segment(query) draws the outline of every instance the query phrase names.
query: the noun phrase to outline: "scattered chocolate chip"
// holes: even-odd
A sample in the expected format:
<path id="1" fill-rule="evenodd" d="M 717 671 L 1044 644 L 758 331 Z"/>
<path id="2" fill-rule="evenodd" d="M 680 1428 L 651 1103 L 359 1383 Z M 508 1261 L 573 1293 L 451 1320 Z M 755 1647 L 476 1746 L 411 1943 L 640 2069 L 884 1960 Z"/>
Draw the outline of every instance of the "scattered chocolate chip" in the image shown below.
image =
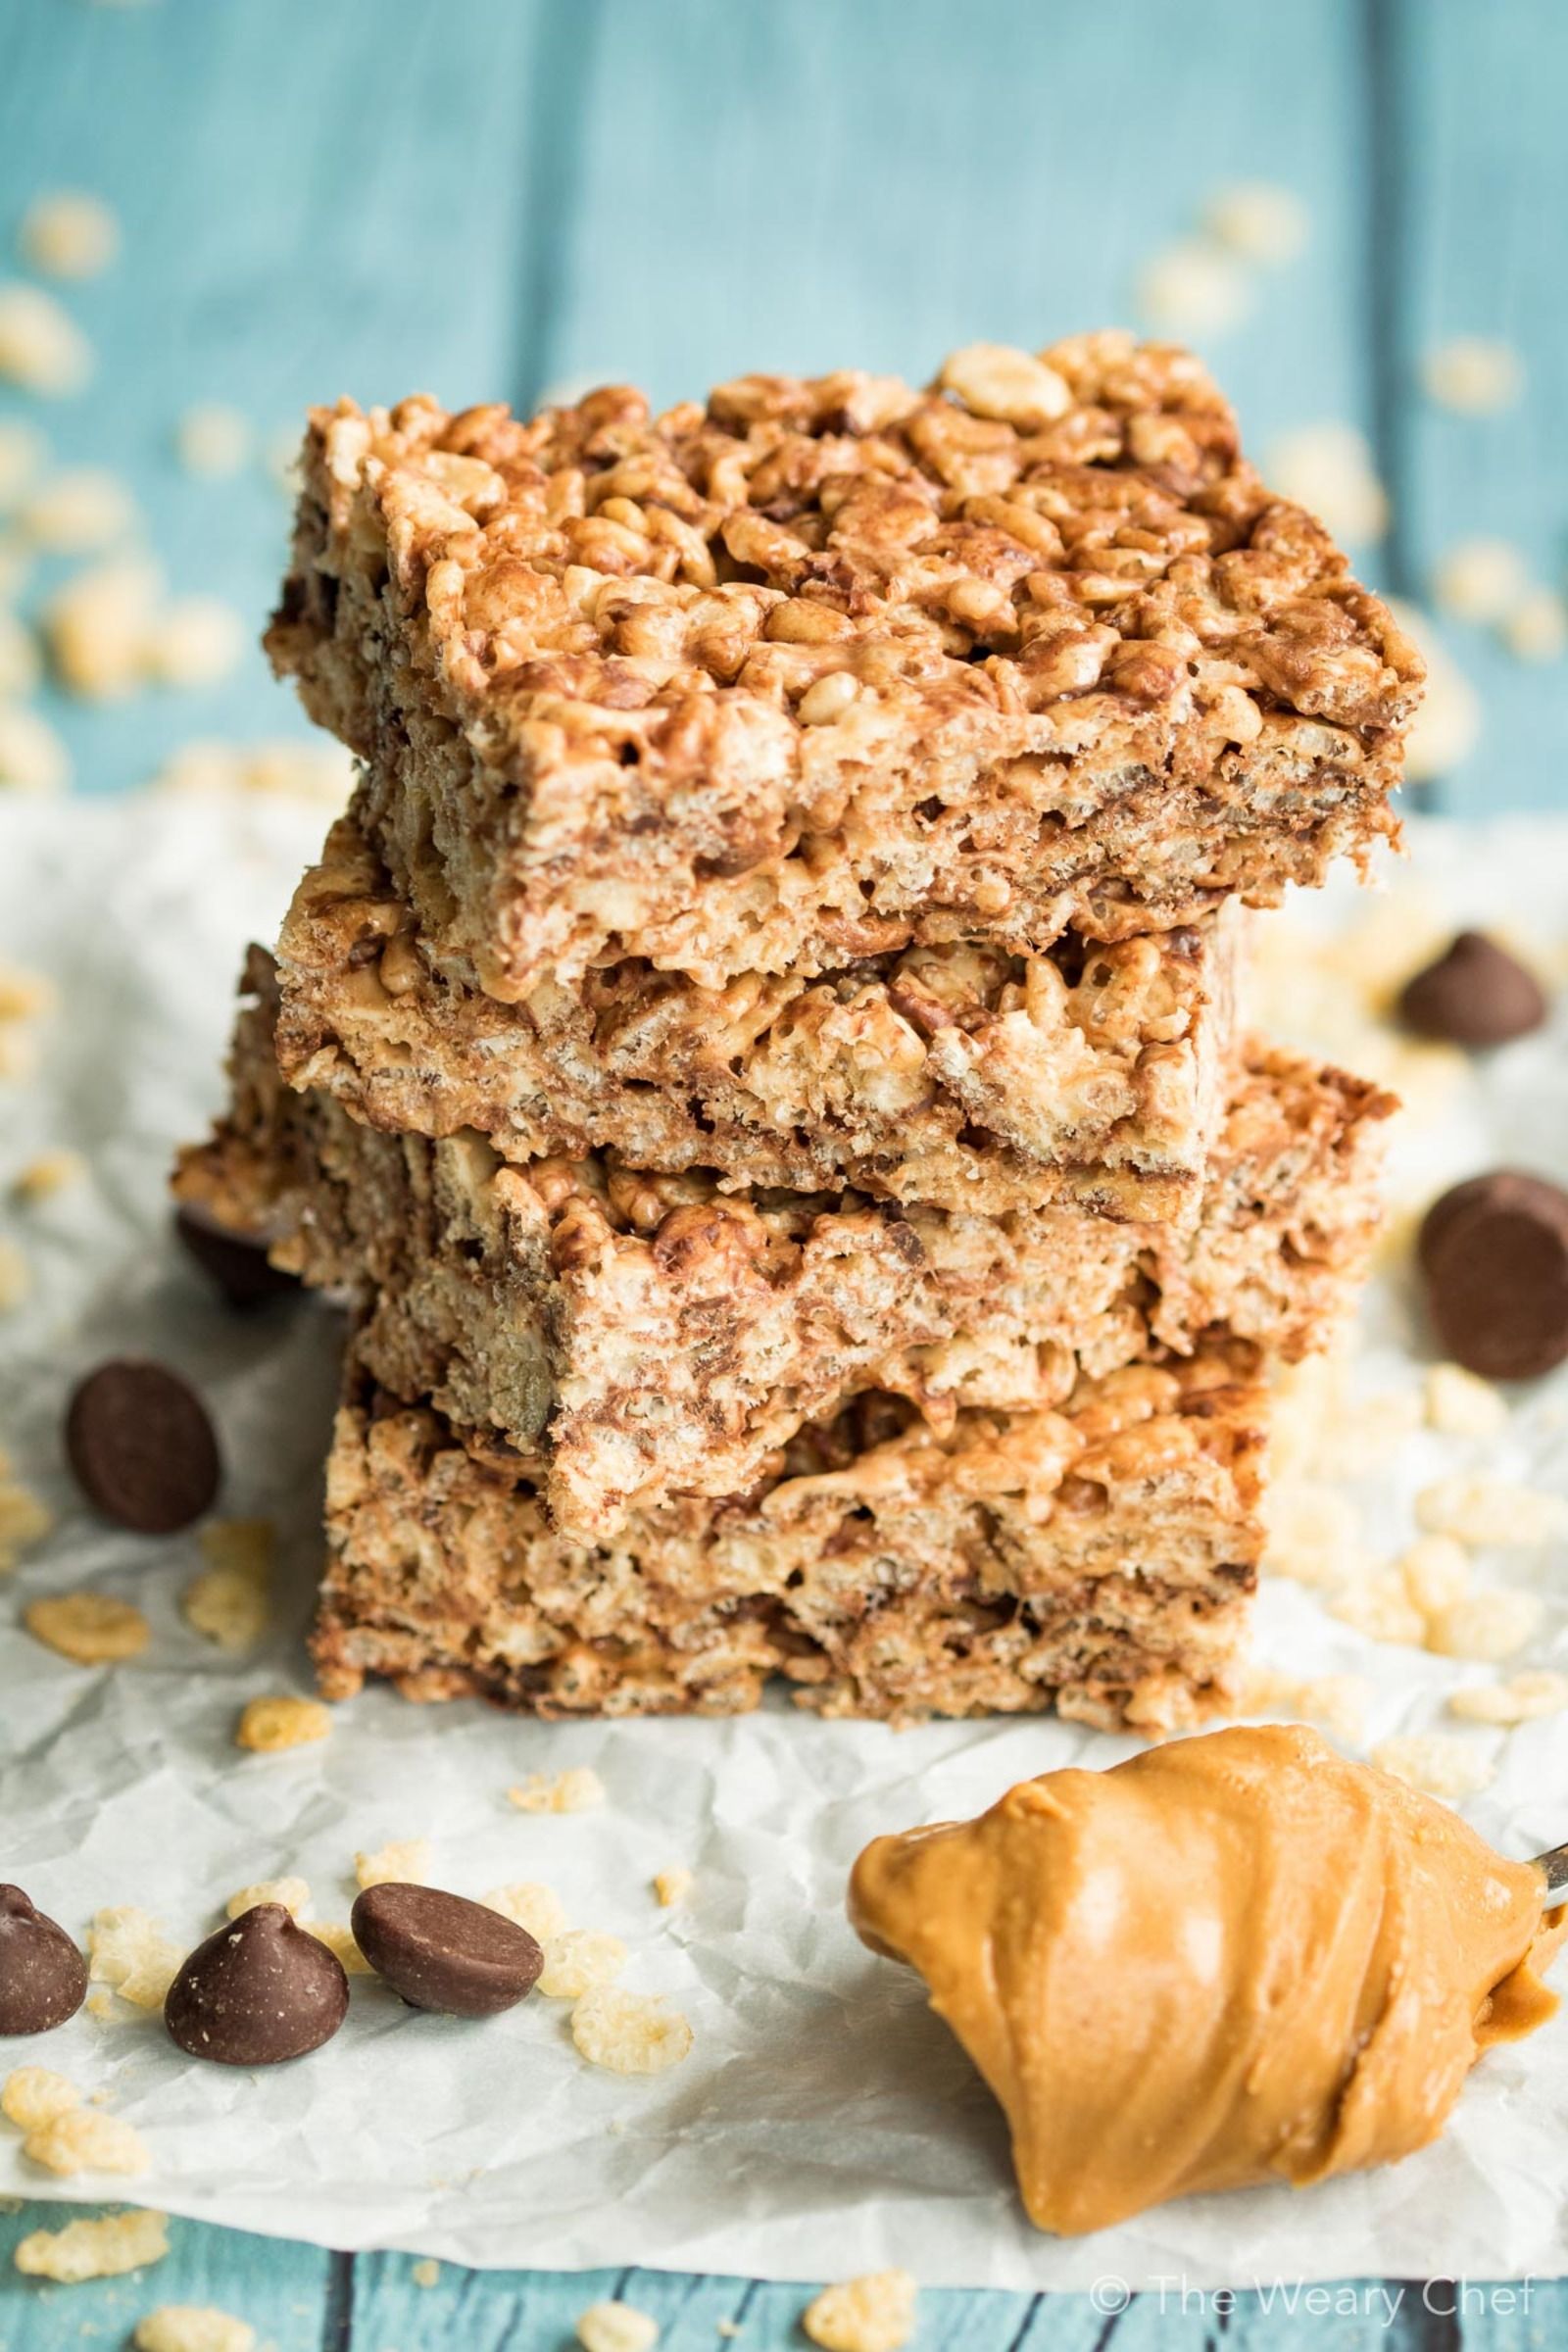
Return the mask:
<path id="1" fill-rule="evenodd" d="M 225 2065 L 255 2067 L 290 2061 L 319 2047 L 338 2031 L 350 1999 L 344 1969 L 327 1946 L 298 1927 L 283 1904 L 258 1903 L 213 1935 L 184 1960 L 165 2002 L 165 2021 L 172 2039 L 187 2053 Z"/>
<path id="2" fill-rule="evenodd" d="M 241 1312 L 250 1311 L 277 1298 L 296 1294 L 300 1287 L 298 1277 L 271 1264 L 265 1241 L 224 1226 L 200 1208 L 187 1204 L 175 1211 L 174 1233 L 192 1259 L 214 1283 L 230 1306 Z"/>
<path id="3" fill-rule="evenodd" d="M 204 1405 L 186 1382 L 165 1366 L 149 1360 L 125 1358 L 107 1361 L 82 1381 L 72 1397 L 66 1424 L 66 1445 L 72 1467 L 85 1494 L 106 1517 L 142 1534 L 171 1534 L 191 1524 L 213 1506 L 220 1483 L 220 1456 L 213 1427 Z"/>
<path id="4" fill-rule="evenodd" d="M 372 1968 L 413 2007 L 468 2017 L 488 2016 L 512 2007 L 533 1987 L 543 1965 L 543 1948 L 526 1931 L 486 1906 L 444 1891 L 413 1884 L 382 1883 L 360 1893 L 351 1912 L 351 1932 Z"/>
<path id="5" fill-rule="evenodd" d="M 1512 956 L 1479 931 L 1462 931 L 1443 955 L 1408 981 L 1399 998 L 1399 1012 L 1406 1026 L 1422 1036 L 1475 1048 L 1497 1046 L 1541 1028 L 1547 1016 L 1547 999 L 1535 977 Z"/>
<path id="6" fill-rule="evenodd" d="M 36 1909 L 24 1891 L 15 1885 L 0 1884 L 0 2036 L 42 2033 L 67 2021 L 81 2006 L 89 1980 L 85 1958 L 63 1929 Z"/>
<path id="7" fill-rule="evenodd" d="M 1544 1374 L 1568 1357 L 1568 1193 L 1548 1181 L 1516 1171 L 1499 1170 L 1466 1181 L 1443 1195 L 1427 1213 L 1418 1238 L 1417 1256 L 1424 1276 L 1430 1316 L 1445 1352 L 1473 1372 L 1494 1380 L 1529 1379 Z"/>

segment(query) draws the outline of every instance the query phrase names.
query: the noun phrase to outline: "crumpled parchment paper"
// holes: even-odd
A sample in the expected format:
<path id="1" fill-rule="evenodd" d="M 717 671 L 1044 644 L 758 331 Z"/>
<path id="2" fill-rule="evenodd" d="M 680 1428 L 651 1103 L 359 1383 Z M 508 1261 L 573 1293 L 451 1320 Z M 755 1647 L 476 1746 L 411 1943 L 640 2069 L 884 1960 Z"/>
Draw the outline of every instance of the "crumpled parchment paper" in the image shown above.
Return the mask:
<path id="1" fill-rule="evenodd" d="M 887 1729 L 819 1723 L 781 1704 L 744 1721 L 540 1726 L 466 1704 L 421 1710 L 376 1690 L 340 1711 L 327 1742 L 270 1758 L 239 1753 L 231 1730 L 246 1697 L 310 1687 L 300 1643 L 318 1548 L 318 1478 L 334 1393 L 336 1324 L 316 1301 L 245 1321 L 226 1312 L 169 1241 L 164 1176 L 172 1152 L 216 1106 L 233 980 L 247 936 L 271 937 L 292 882 L 323 831 L 319 810 L 165 799 L 0 808 L 0 958 L 49 972 L 62 992 L 33 1079 L 0 1086 L 0 1228 L 31 1261 L 33 1296 L 0 1326 L 0 1444 L 59 1514 L 55 1531 L 0 1589 L 0 1868 L 79 1936 L 102 1905 L 142 1904 L 185 1946 L 211 1932 L 230 1892 L 263 1877 L 304 1875 L 322 1920 L 347 1920 L 356 1849 L 427 1837 L 433 1882 L 473 1894 L 524 1878 L 554 1886 L 576 1925 L 612 1929 L 631 1947 L 624 1983 L 670 1996 L 696 2029 L 692 2057 L 659 2079 L 624 2079 L 586 2066 L 568 2040 L 566 2005 L 538 1998 L 485 2025 L 415 2016 L 373 1981 L 356 1980 L 350 2022 L 322 2053 L 270 2074 L 231 2073 L 181 2057 L 154 2013 L 90 2018 L 0 2055 L 59 2067 L 139 2129 L 153 2168 L 135 2182 L 39 2174 L 0 2125 L 0 2192 L 133 2197 L 182 2214 L 348 2247 L 398 2246 L 479 2265 L 648 2265 L 808 2278 L 902 2262 L 925 2283 L 1054 2288 L 1182 2276 L 1195 2285 L 1369 2274 L 1520 2275 L 1568 2269 L 1568 2018 L 1484 2061 L 1441 2144 L 1396 2168 L 1300 2194 L 1284 2188 L 1178 2204 L 1092 2240 L 1056 2244 L 1028 2229 L 1015 2202 L 1000 2117 L 910 1976 L 864 1953 L 842 1916 L 847 1869 L 873 1833 L 981 1808 L 1016 1779 L 1072 1761 L 1110 1764 L 1129 1744 L 1046 1721 Z M 194 1536 L 139 1541 L 94 1522 L 64 1473 L 58 1428 L 69 1386 L 92 1362 L 123 1348 L 164 1356 L 199 1384 L 221 1425 L 225 1514 L 271 1516 L 283 1540 L 277 1629 L 259 1651 L 235 1660 L 197 1638 L 176 1603 L 201 1559 Z M 1467 918 L 1517 927 L 1558 965 L 1568 930 L 1568 826 L 1421 831 L 1410 883 L 1371 906 L 1338 891 L 1266 923 L 1359 924 L 1357 955 L 1410 967 L 1417 931 Z M 1396 1193 L 1408 1202 L 1499 1158 L 1568 1173 L 1568 1003 L 1550 1034 L 1494 1056 L 1479 1077 L 1422 1065 L 1417 1093 L 1434 1096 L 1398 1146 Z M 1367 1738 L 1443 1727 L 1446 1693 L 1489 1671 L 1363 1640 L 1298 1585 L 1274 1580 L 1262 1594 L 1259 1649 L 1298 1675 L 1354 1670 L 1375 1681 Z M 1505 1436 L 1483 1446 L 1419 1434 L 1360 1484 L 1371 1550 L 1389 1555 L 1409 1536 L 1412 1494 L 1444 1469 L 1481 1468 L 1568 1494 L 1561 1378 L 1521 1398 Z M 1526 1854 L 1568 1836 L 1568 1716 L 1470 1735 L 1497 1773 L 1464 1810 L 1503 1851 Z M 151 1646 L 134 1664 L 86 1671 L 37 1645 L 19 1623 L 27 1598 L 87 1585 L 134 1598 L 152 1620 Z M 1370 1395 L 1418 1385 L 1418 1331 L 1402 1275 L 1369 1300 L 1355 1380 Z M 1520 1663 L 1567 1665 L 1562 1544 L 1479 1564 L 1546 1594 L 1545 1627 Z M 532 1817 L 507 1804 L 511 1784 L 583 1763 L 609 1790 L 602 1811 Z M 59 1143 L 85 1153 L 89 1180 L 29 1208 L 2 1200 L 15 1169 Z M 1332 1030 L 1355 993 L 1304 981 L 1285 993 L 1291 1021 Z M 661 1911 L 649 1882 L 674 1864 L 696 1873 L 685 1903 Z"/>

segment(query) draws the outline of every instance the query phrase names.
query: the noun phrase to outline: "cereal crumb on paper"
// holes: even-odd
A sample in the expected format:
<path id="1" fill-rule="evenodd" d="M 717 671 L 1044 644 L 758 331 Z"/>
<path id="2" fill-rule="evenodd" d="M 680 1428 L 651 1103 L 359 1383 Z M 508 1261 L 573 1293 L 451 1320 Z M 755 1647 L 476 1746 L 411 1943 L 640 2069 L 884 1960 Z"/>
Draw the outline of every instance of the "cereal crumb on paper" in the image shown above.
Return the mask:
<path id="1" fill-rule="evenodd" d="M 1561 1529 L 1566 1513 L 1563 1501 L 1556 1495 L 1506 1482 L 1458 1474 L 1432 1483 L 1415 1496 L 1417 1522 L 1424 1532 L 1446 1535 L 1473 1547 L 1529 1547 L 1540 1544 Z"/>
<path id="2" fill-rule="evenodd" d="M 824 2288 L 806 2309 L 801 2322 L 806 2336 L 823 2352 L 900 2352 L 913 2331 L 917 2290 L 913 2278 L 906 2271 L 896 2269 L 862 2276 Z"/>
<path id="3" fill-rule="evenodd" d="M 1374 1766 L 1438 1798 L 1454 1800 L 1478 1793 L 1494 1780 L 1494 1769 L 1473 1742 L 1458 1734 L 1427 1733 L 1390 1738 L 1372 1750 L 1369 1759 Z"/>
<path id="4" fill-rule="evenodd" d="M 600 1984 L 586 1992 L 574 2003 L 569 2026 L 577 2051 L 592 2063 L 622 2075 L 661 2073 L 684 2060 L 689 2054 L 694 2040 L 689 2022 L 660 1997 L 637 1994 L 610 1984 Z"/>
<path id="5" fill-rule="evenodd" d="M 27 2133 L 22 2151 L 31 2161 L 60 2176 L 71 2177 L 89 2171 L 134 2176 L 148 2170 L 150 2159 L 140 2136 L 130 2125 L 96 2108 L 74 2106 L 63 2110 Z"/>
<path id="6" fill-rule="evenodd" d="M 367 1976 L 374 1973 L 358 1944 L 347 1923 L 309 1920 L 301 1922 L 307 1932 L 333 1953 L 348 1976 Z"/>
<path id="7" fill-rule="evenodd" d="M 180 1608 L 192 1629 L 223 1649 L 238 1652 L 253 1646 L 265 1635 L 270 1621 L 271 1581 L 275 1537 L 271 1522 L 265 1519 L 212 1521 L 201 1530 L 200 1544 L 208 1565 L 191 1580 L 181 1595 Z"/>
<path id="8" fill-rule="evenodd" d="M 70 781 L 71 763 L 63 741 L 53 727 L 35 711 L 18 703 L 0 705 L 0 788 L 42 795 L 58 792 Z"/>
<path id="9" fill-rule="evenodd" d="M 14 1197 L 28 1206 L 43 1201 L 82 1182 L 86 1172 L 86 1162 L 80 1153 L 69 1148 L 57 1147 L 36 1154 L 19 1170 L 12 1187 Z"/>
<path id="10" fill-rule="evenodd" d="M 23 1553 L 49 1533 L 54 1523 L 53 1515 L 44 1503 L 27 1489 L 13 1482 L 0 1469 L 0 1576 L 16 1568 Z"/>
<path id="11" fill-rule="evenodd" d="M 147 2314 L 137 2324 L 132 2340 L 136 2352 L 252 2352 L 256 2342 L 255 2328 L 248 2323 L 212 2306 L 167 2305 Z"/>
<path id="12" fill-rule="evenodd" d="M 1429 1619 L 1463 1599 L 1469 1588 L 1471 1569 L 1470 1557 L 1465 1547 L 1449 1536 L 1428 1535 L 1417 1538 L 1400 1556 L 1397 1564 L 1406 1595 L 1414 1607 Z"/>
<path id="13" fill-rule="evenodd" d="M 694 1883 L 694 1872 L 686 1866 L 676 1865 L 654 1874 L 653 1888 L 660 1906 L 666 1909 L 676 1907 L 683 1902 Z"/>
<path id="14" fill-rule="evenodd" d="M 1441 1435 L 1463 1439 L 1484 1440 L 1500 1434 L 1510 1415 L 1507 1400 L 1494 1385 L 1456 1363 L 1443 1362 L 1433 1365 L 1427 1373 L 1424 1392 L 1425 1416 L 1428 1426 Z"/>
<path id="15" fill-rule="evenodd" d="M 24 2132 L 32 2132 L 80 2104 L 79 2088 L 70 2079 L 41 2066 L 29 2065 L 11 2072 L 0 2088 L 0 2114 Z"/>
<path id="16" fill-rule="evenodd" d="M 1505 1681 L 1463 1688 L 1449 1694 L 1448 1711 L 1465 1720 L 1505 1727 L 1516 1726 L 1568 1708 L 1568 1675 L 1549 1669 L 1523 1670 Z"/>
<path id="17" fill-rule="evenodd" d="M 574 1767 L 553 1777 L 531 1773 L 525 1783 L 507 1790 L 509 1802 L 521 1811 L 539 1814 L 568 1814 L 599 1808 L 606 1802 L 606 1789 L 598 1774 L 590 1767 Z"/>
<path id="18" fill-rule="evenodd" d="M 237 1746 L 261 1754 L 275 1753 L 326 1740 L 332 1729 L 331 1711 L 320 1701 L 287 1695 L 260 1696 L 248 1702 L 241 1714 L 234 1736 Z"/>
<path id="19" fill-rule="evenodd" d="M 111 1595 L 84 1591 L 35 1599 L 24 1611 L 24 1623 L 36 1640 L 75 1664 L 89 1666 L 126 1661 L 143 1653 L 151 1637 L 148 1621 L 134 1605 Z"/>
<path id="20" fill-rule="evenodd" d="M 626 1947 L 620 1938 L 607 1932 L 586 1930 L 568 1931 L 552 1938 L 545 1946 L 544 1964 L 535 1988 L 546 1997 L 576 2000 L 597 1986 L 608 1984 L 619 1974 L 626 1960 Z"/>
<path id="21" fill-rule="evenodd" d="M 429 1840 L 421 1837 L 407 1840 L 390 1842 L 377 1849 L 357 1852 L 355 1859 L 356 1880 L 362 1890 L 386 1883 L 421 1885 L 428 1884 L 431 1850 Z"/>
<path id="22" fill-rule="evenodd" d="M 1538 1630 L 1543 1612 L 1539 1595 L 1514 1588 L 1484 1590 L 1468 1594 L 1434 1615 L 1428 1624 L 1427 1647 L 1437 1654 L 1483 1663 L 1500 1663 L 1515 1655 Z"/>
<path id="23" fill-rule="evenodd" d="M 91 1982 L 107 1984 L 130 2005 L 146 2009 L 161 2009 L 170 1986 L 184 1958 L 184 1952 L 168 1938 L 159 1921 L 139 1906 L 125 1905 L 100 1909 L 89 1928 L 86 1942 Z"/>
<path id="24" fill-rule="evenodd" d="M 533 1936 L 543 1946 L 564 1935 L 569 1925 L 564 1905 L 552 1887 L 538 1882 L 519 1882 L 493 1889 L 481 1898 L 485 1906 L 499 1913 Z"/>
<path id="25" fill-rule="evenodd" d="M 268 1903 L 281 1905 L 298 1923 L 309 1912 L 312 1898 L 309 1884 L 301 1877 L 290 1876 L 271 1880 L 263 1880 L 244 1886 L 229 1897 L 225 1906 L 225 1917 L 234 1920 L 258 1905 Z"/>
<path id="26" fill-rule="evenodd" d="M 1401 1577 L 1395 1571 L 1366 1579 L 1338 1594 L 1330 1603 L 1330 1614 L 1375 1642 L 1410 1646 L 1423 1645 L 1427 1630 L 1427 1619 L 1408 1599 Z"/>
<path id="27" fill-rule="evenodd" d="M 60 2230 L 38 2230 L 25 2236 L 15 2249 L 14 2262 L 20 2273 L 65 2284 L 82 2283 L 97 2278 L 126 2275 L 161 2260 L 169 2252 L 168 2215 L 148 2209 L 136 2209 L 97 2218 L 75 2220 Z"/>
<path id="28" fill-rule="evenodd" d="M 605 2300 L 590 2306 L 581 2313 L 575 2325 L 576 2339 L 585 2352 L 652 2352 L 660 2337 L 660 2327 L 651 2315 L 617 2300 Z"/>

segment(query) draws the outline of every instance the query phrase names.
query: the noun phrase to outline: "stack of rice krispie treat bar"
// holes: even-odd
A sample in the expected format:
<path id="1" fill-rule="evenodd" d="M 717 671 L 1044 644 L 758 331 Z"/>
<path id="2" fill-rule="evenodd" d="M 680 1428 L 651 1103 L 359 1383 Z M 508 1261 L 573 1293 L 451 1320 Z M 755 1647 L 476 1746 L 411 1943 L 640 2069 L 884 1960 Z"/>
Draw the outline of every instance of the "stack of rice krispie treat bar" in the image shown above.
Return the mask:
<path id="1" fill-rule="evenodd" d="M 1251 1038 L 1237 1010 L 1249 912 L 1391 836 L 1402 738 L 1421 689 L 1418 658 L 1309 514 L 1270 497 L 1241 454 L 1229 408 L 1187 354 L 1106 333 L 1032 355 L 983 345 L 954 356 L 928 391 L 861 374 L 746 378 L 658 417 L 624 388 L 521 422 L 502 408 L 319 411 L 308 434 L 293 566 L 269 642 L 275 664 L 362 762 L 356 799 L 299 890 L 276 950 L 248 963 L 225 1119 L 180 1165 L 178 1191 L 356 1312 L 327 1486 L 328 1553 L 315 1654 L 329 1694 L 384 1674 L 416 1697 L 476 1691 L 546 1714 L 736 1710 L 779 1676 L 825 1714 L 884 1716 L 1042 1709 L 1163 1730 L 1226 1705 L 1260 1555 L 1269 1366 L 1325 1346 L 1352 1299 L 1374 1240 L 1385 1094 Z"/>

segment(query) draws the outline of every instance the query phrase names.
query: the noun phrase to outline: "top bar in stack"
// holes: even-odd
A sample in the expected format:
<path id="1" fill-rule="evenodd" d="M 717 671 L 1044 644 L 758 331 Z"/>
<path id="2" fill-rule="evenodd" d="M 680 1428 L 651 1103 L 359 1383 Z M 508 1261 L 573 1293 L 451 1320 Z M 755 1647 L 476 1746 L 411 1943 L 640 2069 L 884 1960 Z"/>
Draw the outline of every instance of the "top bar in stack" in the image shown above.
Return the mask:
<path id="1" fill-rule="evenodd" d="M 426 399 L 366 414 L 349 404 L 316 414 L 308 441 L 293 572 L 269 646 L 312 711 L 367 761 L 354 817 L 417 922 L 421 955 L 443 976 L 508 1003 L 632 957 L 715 991 L 748 974 L 810 976 L 975 938 L 1012 955 L 1038 955 L 1069 928 L 1101 944 L 1192 924 L 1226 894 L 1263 905 L 1396 830 L 1388 800 L 1420 683 L 1419 660 L 1312 517 L 1270 496 L 1240 453 L 1233 414 L 1196 362 L 1178 351 L 1101 333 L 1033 356 L 980 345 L 954 356 L 930 391 L 849 371 L 817 379 L 749 376 L 655 419 L 635 391 L 611 388 L 523 423 L 496 406 L 451 416 Z"/>

